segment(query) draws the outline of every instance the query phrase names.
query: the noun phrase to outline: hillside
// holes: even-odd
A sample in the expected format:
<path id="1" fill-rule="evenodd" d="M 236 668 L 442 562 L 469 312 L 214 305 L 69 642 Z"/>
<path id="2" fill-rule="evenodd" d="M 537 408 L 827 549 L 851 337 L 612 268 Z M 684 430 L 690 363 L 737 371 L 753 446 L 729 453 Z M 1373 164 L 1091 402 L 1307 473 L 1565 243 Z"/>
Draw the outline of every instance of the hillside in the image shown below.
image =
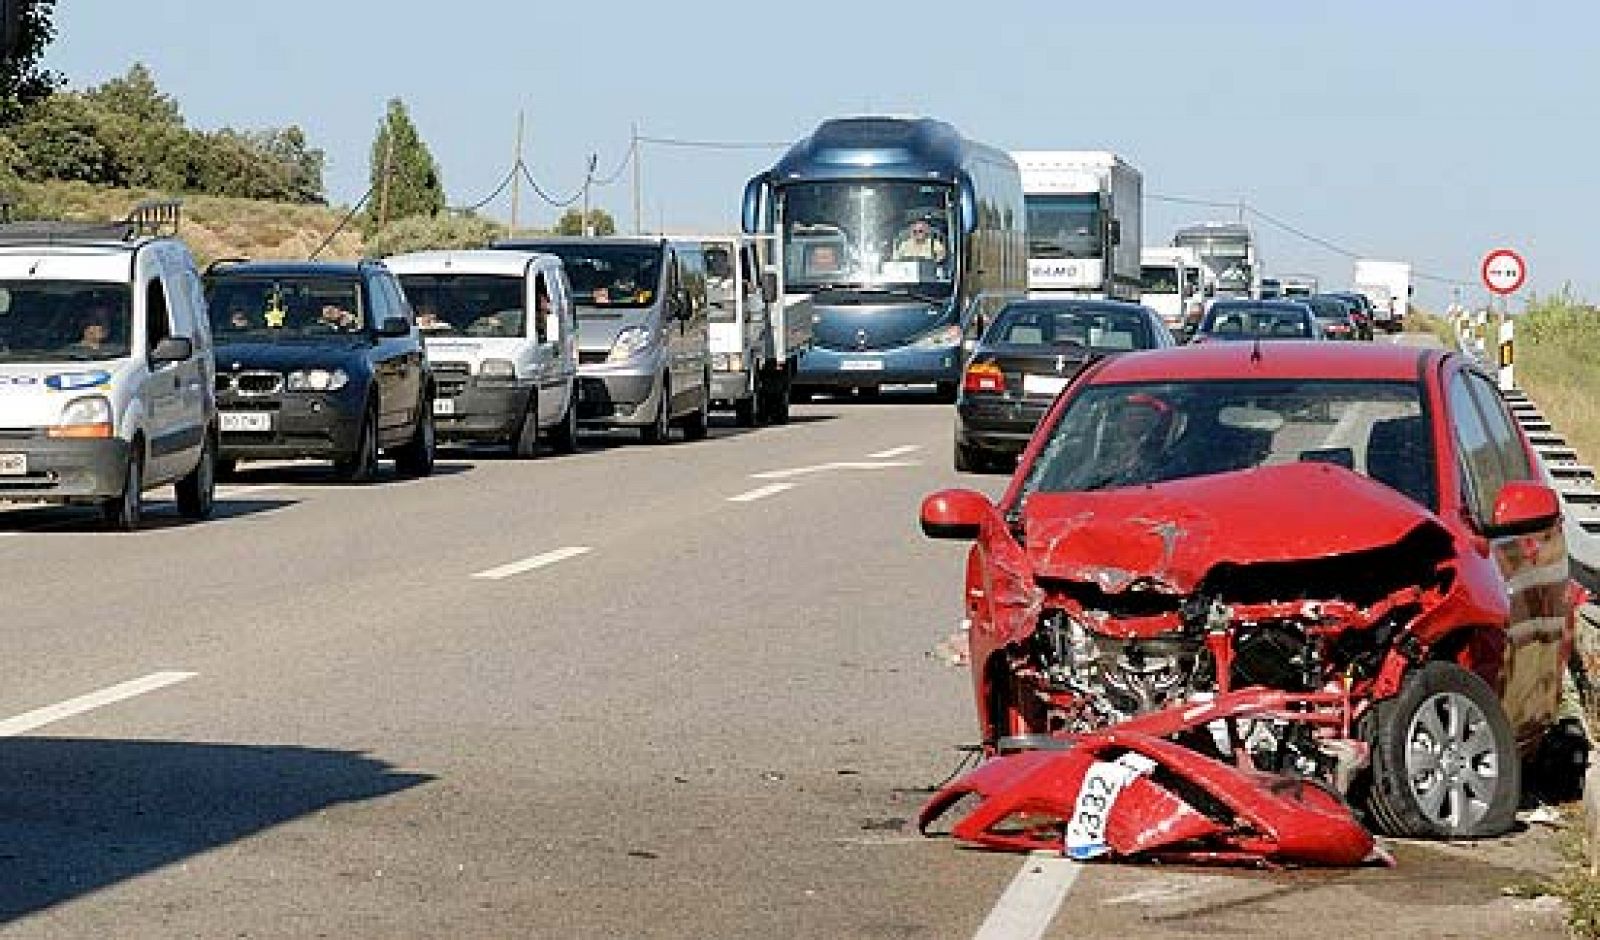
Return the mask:
<path id="1" fill-rule="evenodd" d="M 180 236 L 187 243 L 202 268 L 214 259 L 228 257 L 273 258 L 305 258 L 336 227 L 346 211 L 339 207 L 281 203 L 238 198 L 190 195 L 182 197 L 183 211 Z M 28 217 L 102 221 L 124 217 L 132 206 L 141 200 L 166 195 L 150 191 L 96 187 L 86 183 L 22 183 L 21 195 Z M 326 259 L 346 259 L 362 257 L 365 248 L 360 231 L 348 226 L 320 256 Z"/>

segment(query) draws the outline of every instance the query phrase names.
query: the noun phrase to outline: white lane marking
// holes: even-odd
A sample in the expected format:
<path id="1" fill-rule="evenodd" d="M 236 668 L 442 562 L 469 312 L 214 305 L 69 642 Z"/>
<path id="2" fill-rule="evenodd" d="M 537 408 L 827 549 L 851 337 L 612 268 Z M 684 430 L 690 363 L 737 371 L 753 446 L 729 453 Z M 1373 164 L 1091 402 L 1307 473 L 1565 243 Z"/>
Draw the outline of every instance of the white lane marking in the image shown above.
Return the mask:
<path id="1" fill-rule="evenodd" d="M 1084 866 L 1053 852 L 1036 852 L 1028 857 L 975 935 L 975 940 L 1038 940 L 1044 936 Z"/>
<path id="2" fill-rule="evenodd" d="M 778 494 L 794 488 L 798 484 L 785 482 L 766 485 L 739 495 L 727 498 L 728 502 L 745 503 L 751 502 Z"/>
<path id="3" fill-rule="evenodd" d="M 49 724 L 194 678 L 197 672 L 163 671 L 115 685 L 52 705 L 33 710 L 0 722 L 0 737 L 18 736 Z"/>
<path id="4" fill-rule="evenodd" d="M 923 449 L 922 445 L 911 444 L 895 447 L 868 455 L 869 459 L 876 460 L 890 460 L 917 452 Z"/>
<path id="5" fill-rule="evenodd" d="M 241 496 L 250 495 L 284 488 L 284 484 L 254 484 L 250 485 L 234 485 L 216 488 L 216 496 L 223 498 L 235 498 Z"/>
<path id="6" fill-rule="evenodd" d="M 843 470 L 870 471 L 918 466 L 919 462 L 886 460 L 880 461 L 843 461 L 811 466 L 768 471 L 751 474 L 753 479 L 788 479 L 796 477 Z"/>
<path id="7" fill-rule="evenodd" d="M 500 580 L 555 564 L 562 561 L 589 553 L 592 549 L 588 547 L 574 547 L 562 548 L 473 574 L 473 578 L 489 580 Z"/>

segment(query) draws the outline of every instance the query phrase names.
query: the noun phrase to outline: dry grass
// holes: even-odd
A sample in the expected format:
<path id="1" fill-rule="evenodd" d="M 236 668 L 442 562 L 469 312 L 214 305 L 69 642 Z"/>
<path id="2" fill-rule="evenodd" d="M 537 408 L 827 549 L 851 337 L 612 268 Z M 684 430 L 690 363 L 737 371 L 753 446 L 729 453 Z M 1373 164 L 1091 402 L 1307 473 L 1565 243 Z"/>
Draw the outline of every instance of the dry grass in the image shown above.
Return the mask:
<path id="1" fill-rule="evenodd" d="M 1600 403 L 1595 399 L 1596 377 L 1600 375 L 1600 310 L 1566 295 L 1530 302 L 1526 313 L 1518 317 L 1515 350 L 1515 371 L 1517 382 L 1588 464 L 1600 460 Z"/>
<path id="2" fill-rule="evenodd" d="M 260 258 L 306 258 L 338 224 L 344 213 L 339 207 L 310 206 L 211 196 L 183 197 L 183 222 L 179 233 L 202 267 L 217 258 L 239 257 Z M 122 217 L 138 201 L 161 195 L 150 191 L 99 188 L 81 183 L 25 184 L 24 203 L 38 208 L 41 217 L 77 220 L 104 220 Z M 361 258 L 366 248 L 360 233 L 352 227 L 340 233 L 320 257 L 331 259 Z"/>

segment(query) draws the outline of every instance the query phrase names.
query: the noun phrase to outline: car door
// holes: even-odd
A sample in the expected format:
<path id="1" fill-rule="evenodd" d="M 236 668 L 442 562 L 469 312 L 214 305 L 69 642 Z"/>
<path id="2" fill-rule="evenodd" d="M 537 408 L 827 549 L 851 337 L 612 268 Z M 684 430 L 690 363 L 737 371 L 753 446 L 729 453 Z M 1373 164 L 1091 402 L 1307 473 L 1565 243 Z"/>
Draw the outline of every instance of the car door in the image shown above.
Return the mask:
<path id="1" fill-rule="evenodd" d="M 150 357 L 155 347 L 174 333 L 163 269 L 157 257 L 151 252 L 140 266 L 140 292 L 143 303 L 143 339 L 142 354 L 147 368 L 143 389 L 147 463 L 144 469 L 145 484 L 152 485 L 173 479 L 183 459 L 186 445 L 181 404 L 184 380 L 178 363 L 155 364 Z"/>
<path id="2" fill-rule="evenodd" d="M 564 416 L 567 408 L 575 406 L 574 396 L 577 370 L 577 325 L 571 290 L 560 264 L 554 264 L 544 269 L 545 284 L 549 292 L 551 309 L 546 319 L 546 329 L 554 360 L 552 380 L 556 384 L 550 397 L 559 402 L 557 420 Z"/>
<path id="3" fill-rule="evenodd" d="M 418 392 L 412 372 L 412 351 L 408 337 L 392 337 L 380 335 L 378 331 L 388 318 L 405 315 L 398 298 L 391 293 L 389 281 L 381 276 L 373 276 L 363 280 L 371 321 L 373 342 L 370 353 L 379 396 L 381 437 L 385 445 L 401 442 L 409 438 Z"/>
<path id="4" fill-rule="evenodd" d="M 1491 558 L 1505 583 L 1509 617 L 1507 668 L 1502 699 L 1519 739 L 1528 740 L 1554 720 L 1559 704 L 1563 665 L 1561 657 L 1566 626 L 1568 565 L 1564 535 L 1559 523 L 1541 532 L 1489 540 Z M 1482 437 L 1474 443 L 1478 452 L 1466 460 L 1474 489 L 1471 507 L 1479 523 L 1491 520 L 1499 488 L 1509 481 L 1538 481 L 1540 475 L 1497 389 L 1480 373 L 1462 370 L 1456 372 L 1451 389 L 1452 415 L 1465 426 L 1458 434 Z"/>
<path id="5" fill-rule="evenodd" d="M 548 427 L 558 423 L 565 412 L 564 393 L 567 383 L 561 361 L 559 332 L 552 332 L 552 321 L 555 310 L 555 298 L 551 282 L 544 270 L 535 267 L 529 274 L 525 302 L 531 313 L 525 320 L 528 337 L 534 343 L 533 374 L 537 387 L 537 398 L 540 425 Z"/>
<path id="6" fill-rule="evenodd" d="M 187 359 L 173 364 L 178 382 L 175 423 L 182 431 L 175 457 L 179 464 L 178 472 L 185 474 L 198 463 L 208 428 L 214 393 L 214 370 L 204 298 L 196 273 L 187 261 L 175 255 L 169 257 L 164 267 L 168 289 L 167 304 L 174 335 L 190 340 L 192 355 Z"/>
<path id="7" fill-rule="evenodd" d="M 688 335 L 688 324 L 691 308 L 677 251 L 666 249 L 665 258 L 667 293 L 661 309 L 664 322 L 660 325 L 664 333 L 669 372 L 674 401 L 670 409 L 675 416 L 678 412 L 675 402 L 688 400 L 693 394 L 693 386 L 688 375 L 687 355 L 693 344 Z"/>

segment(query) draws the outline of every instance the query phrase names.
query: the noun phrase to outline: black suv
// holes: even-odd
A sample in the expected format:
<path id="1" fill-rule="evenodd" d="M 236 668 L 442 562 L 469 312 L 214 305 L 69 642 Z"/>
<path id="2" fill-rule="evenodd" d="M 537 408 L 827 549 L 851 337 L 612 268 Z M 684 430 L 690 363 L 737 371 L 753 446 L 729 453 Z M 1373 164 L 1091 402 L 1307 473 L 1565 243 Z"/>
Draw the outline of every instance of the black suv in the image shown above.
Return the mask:
<path id="1" fill-rule="evenodd" d="M 205 281 L 216 354 L 216 387 L 221 429 L 220 470 L 229 471 L 241 460 L 313 458 L 332 459 L 337 475 L 350 482 L 366 482 L 376 474 L 380 448 L 395 459 L 399 472 L 418 477 L 433 472 L 436 439 L 431 408 L 435 385 L 420 334 L 395 276 L 380 262 L 258 262 L 220 262 L 207 270 Z"/>

